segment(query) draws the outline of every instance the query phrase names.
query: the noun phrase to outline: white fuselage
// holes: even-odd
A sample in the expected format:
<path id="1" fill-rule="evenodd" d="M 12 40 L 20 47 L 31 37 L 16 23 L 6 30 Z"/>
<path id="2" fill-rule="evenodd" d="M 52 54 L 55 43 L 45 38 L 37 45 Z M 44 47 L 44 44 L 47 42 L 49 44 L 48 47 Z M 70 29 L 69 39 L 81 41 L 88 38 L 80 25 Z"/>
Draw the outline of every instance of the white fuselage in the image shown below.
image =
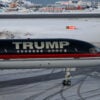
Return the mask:
<path id="1" fill-rule="evenodd" d="M 0 69 L 23 69 L 38 68 L 54 68 L 52 67 L 57 68 L 67 68 L 72 67 L 70 68 L 77 67 L 75 68 L 79 67 L 83 68 L 88 67 L 97 67 L 95 66 L 99 67 L 100 65 L 100 57 L 91 58 L 93 57 L 89 58 L 49 58 L 45 59 L 41 58 L 42 59 L 36 58 L 38 59 L 34 58 L 36 59 L 18 59 L 4 60 L 0 60 Z"/>

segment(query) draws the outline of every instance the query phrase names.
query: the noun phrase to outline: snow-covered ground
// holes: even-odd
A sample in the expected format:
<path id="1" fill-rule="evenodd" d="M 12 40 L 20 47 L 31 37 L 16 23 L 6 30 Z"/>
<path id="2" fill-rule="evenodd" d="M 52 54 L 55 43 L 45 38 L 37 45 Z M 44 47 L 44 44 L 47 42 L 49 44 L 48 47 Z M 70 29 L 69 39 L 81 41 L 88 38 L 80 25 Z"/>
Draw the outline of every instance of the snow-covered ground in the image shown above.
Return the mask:
<path id="1" fill-rule="evenodd" d="M 0 82 L 0 100 L 100 100 L 100 69 L 99 72 L 89 71 L 84 70 L 83 69 L 84 73 L 80 74 L 78 74 L 82 72 L 82 70 L 80 70 L 79 69 L 79 73 L 75 75 L 76 74 L 73 74 L 72 81 L 72 85 L 68 87 L 66 86 L 62 86 L 62 81 L 64 78 L 64 74 L 63 69 L 40 69 L 42 70 L 35 71 L 29 76 L 25 78 L 25 76 L 21 80 L 20 78 L 18 79 L 15 78 L 15 79 L 8 81 L 7 80 L 2 82 Z M 29 72 L 24 72 L 20 73 L 20 72 L 15 75 L 10 73 L 5 75 L 4 76 L 8 77 L 9 79 L 12 74 L 12 77 L 20 75 L 26 75 L 31 72 L 31 71 Z M 37 74 L 39 75 L 36 75 Z"/>
<path id="2" fill-rule="evenodd" d="M 0 36 L 1 34 L 3 38 L 5 38 L 4 34 L 1 33 L 10 34 L 6 37 L 11 38 L 9 37 L 14 38 L 71 38 L 80 39 L 91 42 L 100 42 L 100 21 L 99 17 L 98 19 L 93 18 L 89 19 L 88 18 L 78 19 L 69 19 L 65 18 L 67 19 L 41 19 L 43 20 L 39 19 L 0 19 Z M 74 30 L 70 30 L 66 29 L 66 26 L 70 26 L 68 25 L 72 25 L 76 27 L 76 29 Z"/>
<path id="3" fill-rule="evenodd" d="M 95 68 L 95 70 L 91 69 L 80 69 L 76 72 L 72 72 L 72 86 L 68 87 L 67 86 L 63 87 L 62 85 L 62 81 L 64 78 L 64 69 L 36 69 L 30 70 L 32 69 L 24 70 L 0 70 L 0 100 L 100 100 L 100 67 L 99 69 Z M 100 42 L 100 19 L 88 19 L 84 18 L 86 19 L 0 19 L 0 38 L 70 38 L 81 39 L 86 41 L 93 42 L 97 43 Z M 66 26 L 70 26 L 68 25 L 72 25 L 76 26 L 76 30 L 70 30 L 66 29 Z"/>

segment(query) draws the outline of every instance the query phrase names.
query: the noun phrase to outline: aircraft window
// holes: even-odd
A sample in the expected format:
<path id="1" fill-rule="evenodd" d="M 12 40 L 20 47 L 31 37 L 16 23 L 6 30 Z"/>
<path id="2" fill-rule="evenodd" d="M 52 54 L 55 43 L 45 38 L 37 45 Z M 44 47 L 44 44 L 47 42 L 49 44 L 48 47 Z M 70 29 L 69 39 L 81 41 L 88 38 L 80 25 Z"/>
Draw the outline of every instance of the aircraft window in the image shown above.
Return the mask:
<path id="1" fill-rule="evenodd" d="M 18 53 L 20 53 L 18 49 L 17 52 Z"/>
<path id="2" fill-rule="evenodd" d="M 25 51 L 21 50 L 20 49 L 20 53 L 23 53 Z"/>
<path id="3" fill-rule="evenodd" d="M 39 53 L 39 50 L 36 50 L 36 53 Z M 28 51 L 28 53 L 29 53 L 29 52 Z"/>
<path id="4" fill-rule="evenodd" d="M 59 52 L 59 50 L 56 50 L 56 52 Z"/>
<path id="5" fill-rule="evenodd" d="M 33 51 L 29 50 L 29 54 L 30 53 Z"/>
<path id="6" fill-rule="evenodd" d="M 51 52 L 54 53 L 55 51 L 56 50 L 51 50 L 50 54 Z M 45 52 L 46 52 L 46 51 L 45 50 Z"/>
<path id="7" fill-rule="evenodd" d="M 48 50 L 48 53 L 52 52 L 50 51 L 52 50 Z"/>
<path id="8" fill-rule="evenodd" d="M 27 53 L 27 50 L 25 50 L 25 53 Z"/>
<path id="9" fill-rule="evenodd" d="M 40 50 L 41 53 L 43 53 L 43 50 Z"/>
<path id="10" fill-rule="evenodd" d="M 67 52 L 66 48 L 65 50 L 64 48 L 64 52 Z"/>
<path id="11" fill-rule="evenodd" d="M 4 49 L 5 53 L 7 53 L 7 49 Z"/>
<path id="12" fill-rule="evenodd" d="M 62 52 L 62 49 L 59 51 Z"/>
<path id="13" fill-rule="evenodd" d="M 35 50 L 32 50 L 33 53 L 35 53 Z M 27 50 L 26 49 L 26 51 L 27 51 Z"/>
<path id="14" fill-rule="evenodd" d="M 78 50 L 79 49 L 75 48 L 75 52 L 78 52 Z"/>
<path id="15" fill-rule="evenodd" d="M 96 48 L 98 47 L 95 48 L 98 53 L 100 52 L 100 48 Z"/>
<path id="16" fill-rule="evenodd" d="M 97 53 L 97 52 L 96 48 L 90 48 L 89 51 L 91 53 Z"/>

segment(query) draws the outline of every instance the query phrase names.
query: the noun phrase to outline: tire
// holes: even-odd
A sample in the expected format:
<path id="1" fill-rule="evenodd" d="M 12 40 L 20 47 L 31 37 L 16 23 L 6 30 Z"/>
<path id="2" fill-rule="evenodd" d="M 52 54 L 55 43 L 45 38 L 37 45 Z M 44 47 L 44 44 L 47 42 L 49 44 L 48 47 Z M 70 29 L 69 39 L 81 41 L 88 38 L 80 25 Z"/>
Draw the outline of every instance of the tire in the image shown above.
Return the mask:
<path id="1" fill-rule="evenodd" d="M 71 80 L 63 80 L 62 84 L 64 85 L 62 86 L 71 86 Z"/>

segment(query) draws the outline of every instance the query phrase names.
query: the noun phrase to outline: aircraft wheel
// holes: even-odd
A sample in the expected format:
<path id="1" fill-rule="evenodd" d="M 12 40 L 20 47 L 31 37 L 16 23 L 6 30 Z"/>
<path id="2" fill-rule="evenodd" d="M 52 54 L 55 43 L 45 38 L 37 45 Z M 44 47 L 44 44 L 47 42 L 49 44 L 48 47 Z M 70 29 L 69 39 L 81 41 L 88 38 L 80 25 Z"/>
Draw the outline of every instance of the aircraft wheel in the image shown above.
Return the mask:
<path id="1" fill-rule="evenodd" d="M 62 86 L 71 86 L 71 80 L 63 80 L 62 84 L 64 85 Z"/>

